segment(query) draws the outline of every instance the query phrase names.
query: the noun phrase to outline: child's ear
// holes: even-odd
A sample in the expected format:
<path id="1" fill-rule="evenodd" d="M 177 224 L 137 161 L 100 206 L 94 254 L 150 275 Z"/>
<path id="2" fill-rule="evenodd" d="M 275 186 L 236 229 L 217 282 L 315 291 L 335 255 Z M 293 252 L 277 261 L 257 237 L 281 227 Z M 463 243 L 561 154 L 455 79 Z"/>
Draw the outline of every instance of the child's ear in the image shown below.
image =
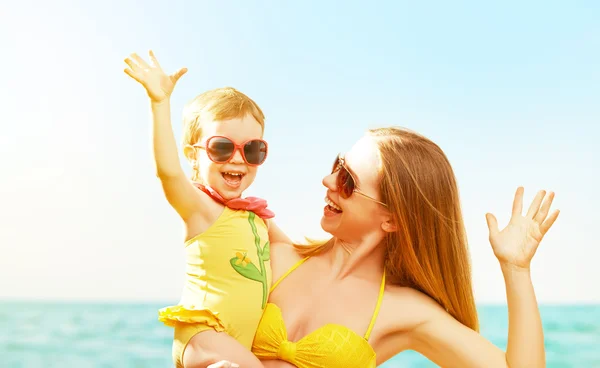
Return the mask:
<path id="1" fill-rule="evenodd" d="M 197 151 L 194 147 L 190 145 L 186 145 L 183 149 L 184 155 L 191 166 L 192 166 L 193 170 L 197 170 L 198 169 L 197 154 L 196 150 Z"/>
<path id="2" fill-rule="evenodd" d="M 191 162 L 196 160 L 196 151 L 193 146 L 189 145 L 185 145 L 183 149 L 184 155 L 190 163 Z"/>

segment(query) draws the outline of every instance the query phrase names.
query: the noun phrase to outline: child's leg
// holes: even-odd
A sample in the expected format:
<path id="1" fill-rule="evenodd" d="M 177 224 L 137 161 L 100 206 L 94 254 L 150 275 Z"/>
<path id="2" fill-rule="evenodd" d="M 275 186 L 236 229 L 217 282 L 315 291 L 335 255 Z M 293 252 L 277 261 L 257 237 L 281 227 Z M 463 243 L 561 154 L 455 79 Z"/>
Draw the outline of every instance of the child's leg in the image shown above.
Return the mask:
<path id="1" fill-rule="evenodd" d="M 184 351 L 183 358 L 184 368 L 206 368 L 211 364 L 224 360 L 235 363 L 244 368 L 264 368 L 263 364 L 247 349 L 236 340 L 224 332 L 217 332 L 213 330 L 208 330 L 197 334 L 189 341 Z"/>

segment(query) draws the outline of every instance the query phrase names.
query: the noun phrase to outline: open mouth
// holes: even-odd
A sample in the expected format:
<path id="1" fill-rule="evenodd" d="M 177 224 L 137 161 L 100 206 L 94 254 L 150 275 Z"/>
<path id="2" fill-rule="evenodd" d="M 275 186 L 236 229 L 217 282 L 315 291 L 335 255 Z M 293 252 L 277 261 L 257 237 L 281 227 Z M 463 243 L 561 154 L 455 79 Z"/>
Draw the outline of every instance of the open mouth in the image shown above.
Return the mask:
<path id="1" fill-rule="evenodd" d="M 244 174 L 240 172 L 234 172 L 229 171 L 225 172 L 222 172 L 221 174 L 226 184 L 231 187 L 235 188 L 239 187 L 243 178 L 245 174 Z"/>
<path id="2" fill-rule="evenodd" d="M 336 213 L 341 213 L 343 212 L 341 208 L 334 202 L 328 197 L 325 197 L 325 201 L 327 204 L 326 208 L 330 211 Z"/>

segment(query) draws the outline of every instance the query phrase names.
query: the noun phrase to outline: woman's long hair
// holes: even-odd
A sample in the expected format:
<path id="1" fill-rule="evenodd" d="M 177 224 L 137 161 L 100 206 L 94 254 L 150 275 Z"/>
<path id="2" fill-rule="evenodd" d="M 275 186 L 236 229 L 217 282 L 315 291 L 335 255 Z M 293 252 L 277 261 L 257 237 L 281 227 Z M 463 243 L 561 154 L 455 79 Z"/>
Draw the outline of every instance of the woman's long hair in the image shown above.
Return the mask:
<path id="1" fill-rule="evenodd" d="M 379 189 L 382 201 L 386 203 L 398 230 L 386 234 L 385 264 L 388 277 L 396 284 L 419 290 L 435 300 L 462 324 L 476 331 L 479 327 L 471 280 L 471 271 L 468 247 L 455 175 L 445 154 L 436 144 L 421 135 L 401 128 L 392 127 L 369 130 L 367 134 L 373 137 L 378 145 L 381 164 Z M 317 254 L 329 248 L 334 243 L 330 240 L 325 242 L 313 242 L 309 245 L 295 245 L 298 252 L 304 255 Z"/>

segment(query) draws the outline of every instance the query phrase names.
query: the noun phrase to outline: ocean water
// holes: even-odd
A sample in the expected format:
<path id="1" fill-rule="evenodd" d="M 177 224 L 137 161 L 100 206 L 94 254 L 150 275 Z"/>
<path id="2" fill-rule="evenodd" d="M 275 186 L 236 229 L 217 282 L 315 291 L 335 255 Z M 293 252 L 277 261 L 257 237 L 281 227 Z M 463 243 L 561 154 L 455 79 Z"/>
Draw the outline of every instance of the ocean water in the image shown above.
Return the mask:
<path id="1" fill-rule="evenodd" d="M 157 310 L 164 304 L 136 304 L 12 302 L 0 301 L 0 367 L 15 368 L 59 367 L 64 368 L 107 368 L 111 367 L 134 368 L 165 368 L 172 367 L 170 355 L 172 330 L 157 321 Z M 600 305 L 592 306 L 542 306 L 541 311 L 544 324 L 547 355 L 547 367 L 552 368 L 575 367 L 600 367 Z M 480 311 L 481 333 L 500 348 L 505 348 L 507 336 L 507 311 L 505 306 L 481 306 Z M 381 366 L 385 368 L 402 367 L 436 367 L 432 363 L 415 352 L 410 351 L 401 353 Z"/>

